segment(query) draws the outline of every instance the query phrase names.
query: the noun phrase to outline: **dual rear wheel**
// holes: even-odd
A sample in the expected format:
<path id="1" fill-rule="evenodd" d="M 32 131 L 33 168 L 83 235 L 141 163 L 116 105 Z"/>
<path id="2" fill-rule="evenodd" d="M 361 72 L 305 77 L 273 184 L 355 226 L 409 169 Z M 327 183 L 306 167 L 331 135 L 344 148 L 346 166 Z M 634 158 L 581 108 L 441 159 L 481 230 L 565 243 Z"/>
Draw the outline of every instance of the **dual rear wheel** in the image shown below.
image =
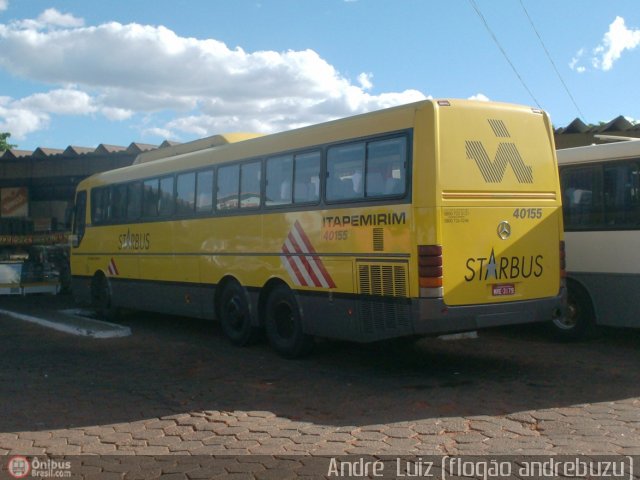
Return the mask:
<path id="1" fill-rule="evenodd" d="M 301 310 L 293 293 L 286 285 L 278 285 L 269 292 L 266 302 L 264 324 L 267 338 L 271 346 L 281 355 L 287 358 L 295 358 L 303 356 L 310 352 L 314 344 L 313 337 L 304 333 Z M 255 343 L 261 337 L 261 331 L 258 326 L 253 324 L 249 300 L 244 290 L 238 282 L 232 282 L 225 285 L 219 299 L 219 317 L 223 331 L 229 340 L 235 345 L 244 346 Z"/>

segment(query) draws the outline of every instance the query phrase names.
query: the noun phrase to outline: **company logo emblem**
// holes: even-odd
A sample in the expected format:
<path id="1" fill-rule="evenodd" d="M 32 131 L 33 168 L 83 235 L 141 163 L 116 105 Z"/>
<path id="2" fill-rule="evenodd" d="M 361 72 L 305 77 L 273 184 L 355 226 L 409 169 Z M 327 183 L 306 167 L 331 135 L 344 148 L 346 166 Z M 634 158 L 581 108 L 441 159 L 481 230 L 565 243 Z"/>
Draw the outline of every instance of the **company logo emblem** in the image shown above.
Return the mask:
<path id="1" fill-rule="evenodd" d="M 505 240 L 509 238 L 511 234 L 511 228 L 510 224 L 506 221 L 503 221 L 498 224 L 497 231 L 498 236 L 503 240 Z"/>
<path id="2" fill-rule="evenodd" d="M 519 183 L 533 183 L 533 178 L 532 167 L 525 164 L 514 142 L 502 141 L 499 144 L 493 160 L 491 160 L 482 142 L 478 141 L 465 141 L 467 159 L 474 160 L 480 171 L 486 183 L 498 183 L 502 182 L 507 166 L 510 165 Z M 488 122 L 494 134 L 498 138 L 512 138 L 503 121 L 502 120 L 488 119 Z"/>
<path id="3" fill-rule="evenodd" d="M 15 456 L 10 459 L 7 466 L 8 473 L 15 478 L 25 478 L 29 474 L 31 470 L 31 466 L 28 459 L 22 456 Z"/>
<path id="4" fill-rule="evenodd" d="M 282 254 L 280 257 L 283 267 L 287 270 L 293 281 L 297 286 L 335 288 L 336 286 L 331 276 L 328 272 L 325 267 L 299 222 L 296 221 L 290 231 L 281 249 Z"/>

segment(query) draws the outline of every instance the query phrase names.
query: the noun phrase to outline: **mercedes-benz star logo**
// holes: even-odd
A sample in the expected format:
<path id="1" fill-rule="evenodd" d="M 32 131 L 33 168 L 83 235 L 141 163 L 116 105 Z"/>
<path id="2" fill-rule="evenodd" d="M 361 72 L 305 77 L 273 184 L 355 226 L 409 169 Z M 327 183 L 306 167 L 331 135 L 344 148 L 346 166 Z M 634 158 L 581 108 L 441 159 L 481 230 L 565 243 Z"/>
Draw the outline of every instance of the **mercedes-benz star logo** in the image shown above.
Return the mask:
<path id="1" fill-rule="evenodd" d="M 505 240 L 510 237 L 511 233 L 511 228 L 510 224 L 506 221 L 503 221 L 498 224 L 497 231 L 498 236 L 503 240 Z"/>

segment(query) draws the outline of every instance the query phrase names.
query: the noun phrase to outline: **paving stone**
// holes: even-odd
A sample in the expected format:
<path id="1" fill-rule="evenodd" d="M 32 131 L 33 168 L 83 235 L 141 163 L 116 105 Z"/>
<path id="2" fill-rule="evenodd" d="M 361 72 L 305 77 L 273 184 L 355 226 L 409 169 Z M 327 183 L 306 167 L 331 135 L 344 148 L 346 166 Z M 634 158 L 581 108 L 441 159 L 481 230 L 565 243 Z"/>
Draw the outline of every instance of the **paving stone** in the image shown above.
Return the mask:
<path id="1" fill-rule="evenodd" d="M 99 436 L 102 443 L 125 444 L 130 443 L 133 439 L 131 434 L 126 432 L 118 432 L 114 433 L 111 433 L 104 435 Z"/>
<path id="2" fill-rule="evenodd" d="M 387 437 L 396 438 L 402 439 L 410 437 L 416 434 L 416 432 L 408 428 L 389 427 L 384 429 L 382 433 Z"/>
<path id="3" fill-rule="evenodd" d="M 180 441 L 182 442 L 175 443 L 168 446 L 170 452 L 174 453 L 179 452 L 190 452 L 191 450 L 195 450 L 204 446 L 201 441 Z"/>
<path id="4" fill-rule="evenodd" d="M 48 431 L 36 431 L 32 432 L 26 431 L 28 432 L 21 432 L 18 437 L 23 440 L 44 440 L 48 439 L 52 437 L 52 433 Z"/>
<path id="5" fill-rule="evenodd" d="M 88 453 L 114 455 L 173 456 L 181 459 L 185 454 L 216 455 L 215 461 L 223 454 L 264 459 L 264 475 L 281 464 L 272 455 L 311 459 L 346 454 L 426 455 L 459 454 L 640 454 L 640 397 L 635 386 L 640 355 L 637 331 L 577 344 L 550 343 L 526 331 L 484 332 L 481 345 L 423 339 L 416 348 L 394 353 L 365 346 L 333 347 L 320 343 L 317 355 L 300 362 L 284 361 L 264 345 L 249 349 L 233 349 L 208 322 L 157 321 L 155 313 L 124 320 L 135 325 L 133 336 L 107 343 L 59 334 L 42 335 L 40 328 L 12 321 L 0 314 L 0 350 L 4 355 L 0 383 L 8 385 L 9 393 L 0 392 L 0 454 L 59 455 Z M 202 469 L 187 472 L 195 478 L 252 473 L 250 467 L 240 466 L 230 472 L 217 470 L 205 475 Z M 185 475 L 175 459 L 162 462 L 164 475 Z M 11 388 L 2 372 L 18 372 L 27 387 Z M 55 396 L 41 378 L 43 370 L 56 380 Z M 130 478 L 145 478 L 141 470 Z"/>
<path id="6" fill-rule="evenodd" d="M 93 454 L 102 455 L 111 454 L 115 453 L 116 449 L 116 445 L 112 444 L 92 443 L 88 443 L 90 444 L 85 444 L 81 446 L 81 450 L 83 454 Z"/>

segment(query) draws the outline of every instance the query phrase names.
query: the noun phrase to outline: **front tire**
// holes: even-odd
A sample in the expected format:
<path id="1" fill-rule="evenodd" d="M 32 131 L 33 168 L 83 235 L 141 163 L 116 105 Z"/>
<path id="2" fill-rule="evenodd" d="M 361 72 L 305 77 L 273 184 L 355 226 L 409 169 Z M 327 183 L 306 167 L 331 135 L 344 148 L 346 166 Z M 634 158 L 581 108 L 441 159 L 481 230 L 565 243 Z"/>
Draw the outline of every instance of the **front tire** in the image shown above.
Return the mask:
<path id="1" fill-rule="evenodd" d="M 219 315 L 222 328 L 227 338 L 235 345 L 240 346 L 244 346 L 252 344 L 256 342 L 259 336 L 259 330 L 252 325 L 252 318 L 249 303 L 245 293 L 240 284 L 233 282 L 225 286 L 220 297 Z"/>
<path id="2" fill-rule="evenodd" d="M 301 312 L 293 292 L 287 286 L 281 285 L 274 288 L 269 295 L 266 306 L 266 321 L 265 319 L 267 337 L 272 347 L 281 355 L 286 358 L 299 358 L 310 353 L 314 345 L 314 338 L 304 332 Z"/>
<path id="3" fill-rule="evenodd" d="M 105 320 L 112 320 L 116 319 L 118 311 L 116 307 L 113 304 L 111 286 L 108 278 L 101 274 L 97 274 L 93 279 L 91 287 L 92 308 L 94 309 L 98 318 Z"/>
<path id="4" fill-rule="evenodd" d="M 581 286 L 573 281 L 567 284 L 567 313 L 565 317 L 555 319 L 550 322 L 551 333 L 556 338 L 563 341 L 572 341 L 587 338 L 593 335 L 596 329 L 596 322 L 594 308 L 590 297 L 587 291 Z"/>

